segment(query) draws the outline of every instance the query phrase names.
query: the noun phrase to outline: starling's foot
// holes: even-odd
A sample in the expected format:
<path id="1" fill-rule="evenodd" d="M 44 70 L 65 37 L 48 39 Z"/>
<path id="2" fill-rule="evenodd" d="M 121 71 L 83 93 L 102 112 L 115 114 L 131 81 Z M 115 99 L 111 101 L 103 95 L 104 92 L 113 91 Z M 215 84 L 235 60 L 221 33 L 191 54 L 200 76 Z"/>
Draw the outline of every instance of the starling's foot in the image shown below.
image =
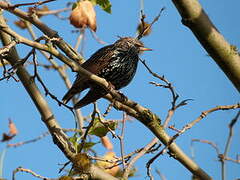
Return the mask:
<path id="1" fill-rule="evenodd" d="M 108 82 L 108 87 L 107 87 L 109 91 L 114 90 L 115 90 L 115 86 L 110 82 Z"/>
<path id="2" fill-rule="evenodd" d="M 125 101 L 127 101 L 128 98 L 119 90 L 116 90 L 120 95 L 122 100 Z M 108 89 L 109 91 L 114 90 L 115 90 L 115 87 L 111 82 L 108 82 Z"/>
<path id="3" fill-rule="evenodd" d="M 127 101 L 128 99 L 120 90 L 116 91 L 120 94 L 121 98 L 123 101 Z"/>

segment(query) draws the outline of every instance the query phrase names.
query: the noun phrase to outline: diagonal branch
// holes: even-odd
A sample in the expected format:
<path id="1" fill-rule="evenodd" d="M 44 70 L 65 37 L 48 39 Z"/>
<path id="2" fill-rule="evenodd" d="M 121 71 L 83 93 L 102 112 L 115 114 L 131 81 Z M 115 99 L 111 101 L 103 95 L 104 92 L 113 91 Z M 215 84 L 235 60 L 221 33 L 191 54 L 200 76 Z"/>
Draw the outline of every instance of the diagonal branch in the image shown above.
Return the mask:
<path id="1" fill-rule="evenodd" d="M 9 8 L 14 8 L 12 9 L 22 6 L 27 6 L 31 5 L 38 6 L 43 4 L 46 3 L 54 1 L 57 1 L 55 0 L 46 0 L 44 1 L 35 2 L 27 3 L 23 3 L 11 5 Z"/>
<path id="2" fill-rule="evenodd" d="M 235 46 L 229 44 L 220 33 L 211 21 L 197 0 L 172 0 L 177 9 L 182 17 L 182 23 L 190 29 L 199 41 L 203 47 L 209 54 L 222 70 L 240 93 L 240 57 L 235 47 Z"/>

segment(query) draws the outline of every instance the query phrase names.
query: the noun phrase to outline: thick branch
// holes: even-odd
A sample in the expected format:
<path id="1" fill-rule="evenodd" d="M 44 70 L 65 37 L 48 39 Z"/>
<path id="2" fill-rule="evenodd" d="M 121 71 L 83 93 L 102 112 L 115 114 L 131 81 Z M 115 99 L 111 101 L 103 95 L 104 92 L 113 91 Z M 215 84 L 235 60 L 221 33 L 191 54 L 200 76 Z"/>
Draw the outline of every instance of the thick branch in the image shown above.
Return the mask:
<path id="1" fill-rule="evenodd" d="M 23 84 L 27 92 L 28 92 L 36 106 L 40 114 L 42 119 L 47 126 L 52 135 L 55 142 L 64 153 L 69 159 L 73 158 L 75 151 L 75 150 L 72 144 L 68 143 L 68 141 L 66 141 L 68 138 L 62 130 L 58 123 L 57 122 L 46 101 L 41 94 L 39 90 L 34 82 L 32 78 L 23 66 L 23 65 L 20 64 L 17 69 L 17 74 L 19 78 Z M 6 58 L 11 64 L 13 66 L 17 63 L 18 63 L 19 58 L 20 59 L 16 50 L 15 47 L 12 47 L 9 52 L 7 57 Z M 2 31 L 0 31 L 0 33 L 1 39 L 4 45 L 11 43 L 11 37 Z M 3 16 L 0 16 L 0 24 L 2 25 L 6 25 Z"/>
<path id="2" fill-rule="evenodd" d="M 229 79 L 234 85 L 239 92 L 240 90 L 240 57 L 235 47 L 228 43 L 213 24 L 197 0 L 172 0 L 179 12 L 182 17 L 183 24 L 190 28 L 203 47 L 219 66 Z"/>
<path id="3" fill-rule="evenodd" d="M 152 112 L 148 109 L 141 106 L 135 102 L 130 100 L 125 100 L 127 101 L 121 102 L 114 101 L 114 107 L 121 110 L 125 111 L 128 114 L 134 117 L 144 124 L 161 142 L 167 146 L 169 145 L 169 149 L 170 151 L 171 156 L 177 160 L 195 175 L 199 177 L 204 180 L 211 180 L 212 178 L 205 172 L 177 146 L 173 141 L 170 146 L 169 144 L 171 141 L 171 137 L 165 132 L 164 128 L 161 124 L 161 121 L 157 115 Z M 114 98 L 111 98 L 109 93 L 106 97 L 107 98 L 112 100 Z M 121 100 L 115 97 L 117 97 L 118 96 L 114 96 L 116 100 Z M 116 94 L 111 92 L 112 96 Z M 132 104 L 131 108 L 128 106 Z"/>
<path id="4" fill-rule="evenodd" d="M 21 63 L 20 65 L 19 63 L 19 59 L 20 59 L 16 50 L 15 47 L 12 47 L 9 52 L 7 57 L 6 58 L 11 64 L 13 67 L 15 64 L 19 64 L 17 68 L 17 72 L 16 72 L 23 85 L 30 96 L 41 116 L 42 120 L 46 125 L 48 127 L 49 131 L 51 134 L 54 142 L 60 149 L 68 159 L 72 161 L 73 160 L 76 153 L 75 147 L 73 145 L 69 140 L 68 136 L 65 134 L 55 118 L 51 110 L 46 101 L 40 92 L 33 79 Z M 116 178 L 108 174 L 94 165 L 92 164 L 90 169 L 89 170 L 90 176 L 96 179 L 105 180 L 103 179 L 116 180 Z M 0 38 L 5 46 L 11 43 L 11 38 L 9 35 L 2 31 L 0 31 Z M 0 24 L 6 27 L 7 27 L 6 23 L 3 16 L 2 17 L 2 12 L 0 9 Z"/>

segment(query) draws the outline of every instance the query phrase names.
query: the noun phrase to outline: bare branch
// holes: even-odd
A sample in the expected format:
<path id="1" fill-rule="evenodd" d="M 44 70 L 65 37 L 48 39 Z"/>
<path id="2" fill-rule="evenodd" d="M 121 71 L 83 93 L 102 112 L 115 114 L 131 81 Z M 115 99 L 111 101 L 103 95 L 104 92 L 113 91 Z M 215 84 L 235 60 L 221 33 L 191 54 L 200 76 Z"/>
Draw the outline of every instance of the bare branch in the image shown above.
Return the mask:
<path id="1" fill-rule="evenodd" d="M 238 91 L 240 91 L 240 57 L 236 49 L 225 40 L 216 27 L 211 21 L 197 0 L 173 0 L 173 2 L 182 17 L 182 23 L 188 27 L 193 33 L 208 53 L 219 66 L 232 83 L 233 83 Z"/>
<path id="2" fill-rule="evenodd" d="M 23 3 L 11 5 L 10 4 L 9 8 L 13 8 L 13 9 L 17 8 L 21 6 L 27 6 L 32 5 L 37 6 L 47 3 L 54 1 L 57 1 L 55 0 L 47 0 L 43 1 L 35 2 L 27 3 Z"/>
<path id="3" fill-rule="evenodd" d="M 126 115 L 123 111 L 123 118 L 122 122 L 121 135 L 119 136 L 120 135 L 117 136 L 120 141 L 120 146 L 122 161 L 123 169 L 125 169 L 126 163 L 125 165 L 124 156 L 124 134 L 126 119 Z"/>
<path id="4" fill-rule="evenodd" d="M 30 169 L 26 169 L 21 167 L 16 168 L 13 172 L 13 176 L 12 179 L 15 180 L 16 173 L 21 172 L 25 172 L 30 174 L 35 177 L 45 180 L 49 179 L 45 177 L 44 177 L 40 175 L 39 175 L 31 170 Z"/>
<path id="5" fill-rule="evenodd" d="M 36 15 L 37 15 L 40 16 L 38 15 L 42 16 L 49 15 L 53 15 L 58 16 L 61 12 L 65 12 L 70 10 L 73 8 L 62 8 L 64 9 L 50 10 L 46 11 L 42 11 L 36 10 Z"/>
<path id="6" fill-rule="evenodd" d="M 155 146 L 158 141 L 158 140 L 159 139 L 155 138 L 153 139 L 152 139 L 150 143 L 149 143 L 137 153 L 137 155 L 129 162 L 127 166 L 124 170 L 123 177 L 122 175 L 123 179 L 125 178 L 126 180 L 129 175 L 130 171 L 137 160 L 145 154 L 154 146 Z"/>
<path id="7" fill-rule="evenodd" d="M 214 108 L 208 110 L 201 113 L 201 115 L 196 119 L 185 126 L 184 127 L 181 131 L 181 134 L 192 127 L 193 126 L 208 115 L 210 113 L 221 110 L 227 110 L 240 108 L 240 104 L 238 103 L 239 104 L 230 105 L 222 106 L 218 106 Z"/>
<path id="8" fill-rule="evenodd" d="M 14 40 L 12 41 L 11 42 L 11 43 L 7 45 L 2 48 L 0 48 L 0 54 L 1 56 L 5 53 L 9 52 L 11 48 L 17 44 L 18 42 Z"/>
<path id="9" fill-rule="evenodd" d="M 94 39 L 99 43 L 103 45 L 107 45 L 107 43 L 102 40 L 97 36 L 96 32 L 92 31 L 94 30 L 89 29 Z"/>
<path id="10" fill-rule="evenodd" d="M 82 152 L 83 149 L 86 141 L 87 136 L 91 127 L 93 126 L 97 112 L 96 111 L 96 105 L 94 102 L 94 110 L 92 114 L 91 115 L 91 120 L 86 130 L 87 131 L 85 131 L 80 144 L 81 144 L 80 148 L 79 149 L 79 153 Z"/>
<path id="11" fill-rule="evenodd" d="M 215 111 L 220 110 L 226 110 L 240 108 L 240 104 L 235 104 L 237 105 L 218 106 L 209 110 L 202 112 L 202 114 L 195 120 L 185 126 L 180 130 L 175 129 L 177 128 L 171 127 L 170 128 L 177 131 L 177 133 L 172 137 L 170 139 L 168 142 L 168 143 L 159 153 L 149 160 L 146 166 L 147 166 L 148 171 L 147 173 L 149 177 L 151 177 L 150 168 L 151 165 L 159 156 L 164 154 L 170 146 L 177 138 L 178 137 L 182 134 L 187 130 L 189 129 L 203 118 L 207 116 L 207 114 L 208 114 Z M 212 148 L 213 146 L 219 155 L 219 151 L 220 152 L 215 144 L 209 141 L 205 141 L 200 141 L 212 145 Z M 171 153 L 170 151 L 170 155 L 172 155 Z"/>
<path id="12" fill-rule="evenodd" d="M 203 143 L 208 144 L 215 149 L 216 153 L 219 154 L 220 154 L 220 151 L 218 147 L 215 143 L 208 140 L 196 139 L 192 139 L 192 142 L 199 142 Z"/>
<path id="13" fill-rule="evenodd" d="M 193 100 L 191 99 L 187 99 L 182 101 L 178 104 L 177 105 L 177 101 L 179 97 L 180 96 L 176 93 L 175 89 L 169 81 L 163 76 L 161 76 L 151 70 L 149 66 L 146 64 L 145 60 L 139 59 L 146 68 L 151 75 L 157 78 L 165 83 L 166 84 L 161 84 L 153 82 L 150 82 L 150 84 L 152 84 L 156 86 L 166 88 L 170 90 L 172 97 L 171 107 L 168 111 L 168 113 L 165 121 L 163 125 L 164 128 L 166 128 L 170 121 L 176 109 L 182 106 L 187 105 L 187 101 Z"/>
<path id="14" fill-rule="evenodd" d="M 232 120 L 229 124 L 229 133 L 227 141 L 225 147 L 224 154 L 220 156 L 219 154 L 219 158 L 221 163 L 222 169 L 221 173 L 222 171 L 222 180 L 225 180 L 226 179 L 225 175 L 226 177 L 226 171 L 225 173 L 226 169 L 225 164 L 225 160 L 227 160 L 227 155 L 230 148 L 230 145 L 232 140 L 233 132 L 233 128 L 240 116 L 240 110 L 239 110 L 235 117 Z M 240 161 L 236 161 L 236 162 L 240 162 Z"/>

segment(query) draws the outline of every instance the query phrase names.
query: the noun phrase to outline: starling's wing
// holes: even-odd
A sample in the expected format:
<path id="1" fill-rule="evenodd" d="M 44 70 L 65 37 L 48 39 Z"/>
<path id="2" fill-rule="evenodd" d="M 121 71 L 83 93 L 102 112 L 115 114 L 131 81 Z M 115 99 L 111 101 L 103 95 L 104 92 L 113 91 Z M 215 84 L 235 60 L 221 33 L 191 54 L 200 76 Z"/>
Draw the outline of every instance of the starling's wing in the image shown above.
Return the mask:
<path id="1" fill-rule="evenodd" d="M 81 92 L 90 87 L 88 82 L 87 82 L 85 78 L 84 78 L 79 75 L 77 75 L 77 77 L 72 86 L 64 96 L 62 99 L 63 103 L 65 103 L 66 104 L 69 100 L 73 98 L 73 96 Z"/>
<path id="2" fill-rule="evenodd" d="M 98 75 L 102 69 L 103 69 L 110 63 L 108 62 L 112 60 L 112 58 L 116 58 L 114 56 L 115 50 L 115 46 L 113 45 L 109 45 L 100 49 L 93 54 L 87 61 L 82 64 L 82 67 L 87 70 L 94 74 Z"/>
<path id="3" fill-rule="evenodd" d="M 106 92 L 108 91 L 106 91 L 102 88 L 98 86 L 94 87 L 92 87 L 84 97 L 74 105 L 74 108 L 77 109 L 85 106 L 89 104 L 94 102 L 100 98 L 101 98 L 108 93 Z"/>
<path id="4" fill-rule="evenodd" d="M 97 75 L 102 69 L 106 67 L 106 66 L 113 56 L 114 52 L 114 45 L 108 45 L 110 46 L 106 46 L 100 49 L 96 52 L 85 62 L 82 65 L 83 68 Z M 86 78 L 81 75 L 78 74 L 77 77 L 72 86 L 62 99 L 63 101 L 63 103 L 67 103 L 70 99 L 72 99 L 74 95 L 81 92 L 90 87 L 90 83 Z"/>

